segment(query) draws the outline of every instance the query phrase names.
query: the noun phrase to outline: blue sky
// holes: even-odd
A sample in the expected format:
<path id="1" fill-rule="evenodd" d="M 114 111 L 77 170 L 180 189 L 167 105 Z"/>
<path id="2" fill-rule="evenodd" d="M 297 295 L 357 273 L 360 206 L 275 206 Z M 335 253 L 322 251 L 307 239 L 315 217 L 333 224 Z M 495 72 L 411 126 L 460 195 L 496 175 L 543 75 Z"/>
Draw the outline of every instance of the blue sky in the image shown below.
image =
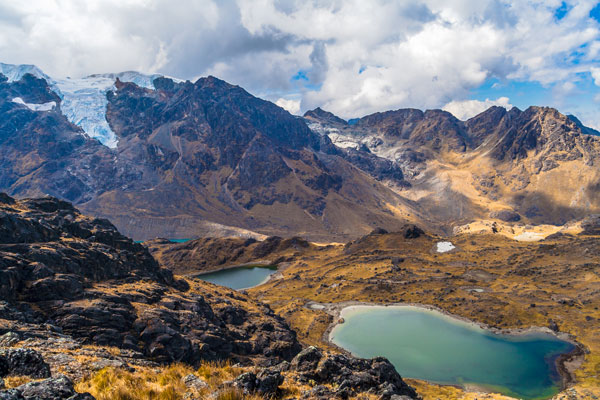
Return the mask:
<path id="1" fill-rule="evenodd" d="M 296 114 L 319 106 L 347 119 L 379 111 L 409 107 L 425 109 L 444 108 L 461 118 L 467 118 L 494 104 L 524 109 L 531 105 L 547 105 L 577 116 L 586 124 L 600 129 L 600 6 L 597 0 L 261 0 L 193 0 L 182 2 L 167 0 L 31 0 L 27 2 L 0 0 L 0 62 L 35 64 L 55 78 L 131 70 L 150 73 L 156 72 L 184 79 L 192 79 L 211 74 L 243 87 L 256 95 L 273 101 Z"/>

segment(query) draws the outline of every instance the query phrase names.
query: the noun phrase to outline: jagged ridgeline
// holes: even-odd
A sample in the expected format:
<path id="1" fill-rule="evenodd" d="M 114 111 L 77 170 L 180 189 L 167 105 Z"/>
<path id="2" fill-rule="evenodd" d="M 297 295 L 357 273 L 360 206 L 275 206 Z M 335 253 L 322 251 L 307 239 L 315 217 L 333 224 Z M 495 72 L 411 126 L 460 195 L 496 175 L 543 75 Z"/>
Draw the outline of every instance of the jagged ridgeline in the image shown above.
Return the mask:
<path id="1" fill-rule="evenodd" d="M 369 391 L 387 399 L 394 395 L 416 397 L 415 391 L 406 385 L 386 359 L 358 360 L 346 356 L 334 355 L 312 348 L 303 351 L 294 331 L 266 305 L 238 292 L 197 280 L 174 277 L 171 271 L 161 268 L 145 247 L 120 234 L 108 220 L 83 216 L 69 203 L 52 197 L 18 200 L 0 193 L 0 353 L 0 375 L 12 386 L 21 381 L 35 380 L 10 390 L 0 391 L 0 398 L 9 400 L 36 399 L 93 399 L 90 395 L 77 394 L 75 389 L 96 391 L 109 385 L 123 385 L 122 390 L 146 398 L 143 390 L 154 385 L 155 394 L 175 390 L 179 399 L 187 392 L 200 398 L 211 395 L 218 397 L 228 391 L 241 395 L 272 396 L 289 391 L 298 391 L 310 381 L 318 382 L 314 396 L 350 396 Z M 228 375 L 234 382 L 222 384 Z M 214 374 L 222 378 L 206 379 Z"/>
<path id="2" fill-rule="evenodd" d="M 0 189 L 19 197 L 49 194 L 73 202 L 92 215 L 107 217 L 125 233 L 137 239 L 160 237 L 197 237 L 199 233 L 211 233 L 225 225 L 271 234 L 287 235 L 291 230 L 322 239 L 353 234 L 356 229 L 369 231 L 373 224 L 392 227 L 399 223 L 392 210 L 408 202 L 356 167 L 329 139 L 310 130 L 305 122 L 271 103 L 254 97 L 241 88 L 212 77 L 202 78 L 194 82 L 177 82 L 168 78 L 138 79 L 122 74 L 111 78 L 95 76 L 72 82 L 54 81 L 37 70 L 26 69 L 4 73 L 10 76 L 0 82 L 1 123 L 0 130 Z M 399 185 L 405 185 L 400 168 L 390 161 L 365 153 L 359 160 L 373 166 L 381 177 L 388 177 Z M 105 86 L 86 96 L 66 91 L 77 84 L 79 88 Z M 108 125 L 94 130 L 82 122 L 100 118 L 98 112 Z M 87 112 L 74 115 L 64 112 L 74 103 Z M 38 111 L 34 105 L 54 103 L 45 111 Z"/>
<path id="3" fill-rule="evenodd" d="M 0 64 L 0 189 L 18 197 L 48 194 L 70 201 L 91 215 L 109 218 L 122 232 L 138 240 L 160 237 L 184 238 L 225 234 L 299 236 L 318 241 L 343 241 L 358 238 L 378 226 L 393 231 L 410 222 L 438 232 L 450 232 L 453 227 L 485 220 L 561 225 L 600 211 L 597 161 L 600 150 L 598 132 L 582 125 L 580 121 L 550 108 L 532 107 L 524 111 L 494 107 L 464 122 L 444 111 L 407 109 L 377 113 L 348 122 L 320 108 L 306 113 L 304 118 L 295 117 L 272 103 L 255 97 L 239 87 L 211 77 L 185 82 L 157 75 L 148 76 L 132 72 L 88 76 L 81 79 L 54 80 L 35 67 Z"/>

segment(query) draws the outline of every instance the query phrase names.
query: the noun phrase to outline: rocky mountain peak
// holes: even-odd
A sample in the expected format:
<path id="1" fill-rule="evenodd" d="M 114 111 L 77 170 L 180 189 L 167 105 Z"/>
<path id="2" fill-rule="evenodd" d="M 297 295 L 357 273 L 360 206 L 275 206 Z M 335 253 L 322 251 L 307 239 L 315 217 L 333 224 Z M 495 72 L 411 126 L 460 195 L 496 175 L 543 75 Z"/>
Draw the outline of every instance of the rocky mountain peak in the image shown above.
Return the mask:
<path id="1" fill-rule="evenodd" d="M 324 110 L 319 107 L 308 111 L 304 114 L 304 118 L 315 121 L 316 122 L 320 122 L 332 124 L 347 125 L 347 121 L 346 121 L 330 112 Z"/>

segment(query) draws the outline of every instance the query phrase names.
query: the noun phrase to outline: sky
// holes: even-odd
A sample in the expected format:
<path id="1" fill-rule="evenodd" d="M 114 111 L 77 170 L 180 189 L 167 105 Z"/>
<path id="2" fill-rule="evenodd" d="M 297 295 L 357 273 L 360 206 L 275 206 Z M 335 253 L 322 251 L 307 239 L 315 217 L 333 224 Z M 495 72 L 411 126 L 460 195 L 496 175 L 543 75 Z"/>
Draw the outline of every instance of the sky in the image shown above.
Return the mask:
<path id="1" fill-rule="evenodd" d="M 567 114 L 574 114 L 589 126 L 600 129 L 600 6 L 598 1 L 524 0 L 203 0 L 0 0 L 0 62 L 16 64 L 35 64 L 52 77 L 81 77 L 89 74 L 133 70 L 194 80 L 201 76 L 212 75 L 243 87 L 253 94 L 272 101 L 297 115 L 318 106 L 345 118 L 356 118 L 375 112 L 408 107 L 424 109 L 442 108 L 465 120 L 492 105 L 525 109 L 531 105 L 552 106 Z"/>

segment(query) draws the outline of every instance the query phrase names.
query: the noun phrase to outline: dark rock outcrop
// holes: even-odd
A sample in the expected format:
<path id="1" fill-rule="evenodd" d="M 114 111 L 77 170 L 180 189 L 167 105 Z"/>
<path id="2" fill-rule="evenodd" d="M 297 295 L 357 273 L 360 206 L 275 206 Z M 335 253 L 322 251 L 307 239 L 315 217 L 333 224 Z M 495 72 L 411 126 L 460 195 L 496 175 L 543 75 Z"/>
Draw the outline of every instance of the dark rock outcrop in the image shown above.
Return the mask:
<path id="1" fill-rule="evenodd" d="M 94 400 L 94 397 L 87 393 L 77 393 L 73 387 L 73 382 L 67 377 L 62 375 L 55 378 L 51 378 L 41 381 L 30 382 L 13 389 L 0 391 L 0 400 Z"/>
<path id="2" fill-rule="evenodd" d="M 309 347 L 301 352 L 292 360 L 290 369 L 300 373 L 300 379 L 307 382 L 312 380 L 318 384 L 333 384 L 333 388 L 329 389 L 324 386 L 318 386 L 310 394 L 319 398 L 329 398 L 334 397 L 347 398 L 364 392 L 375 393 L 383 399 L 388 400 L 394 395 L 412 398 L 417 398 L 416 392 L 404 382 L 393 366 L 387 359 L 380 357 L 369 360 L 352 358 L 345 355 L 325 355 L 315 347 Z"/>
<path id="3" fill-rule="evenodd" d="M 284 381 L 284 378 L 280 372 L 268 369 L 264 369 L 257 374 L 250 372 L 245 373 L 237 377 L 235 381 L 235 385 L 243 389 L 247 393 L 252 393 L 256 392 L 265 397 L 273 397 L 278 393 L 279 387 Z"/>
<path id="4" fill-rule="evenodd" d="M 11 375 L 24 376 L 28 376 L 32 378 L 46 378 L 50 377 L 50 368 L 39 353 L 35 350 L 19 348 L 11 348 L 7 349 L 0 349 L 0 377 Z"/>
<path id="5" fill-rule="evenodd" d="M 490 213 L 490 217 L 494 219 L 498 219 L 505 222 L 517 222 L 521 220 L 521 216 L 516 212 L 512 210 L 501 210 L 503 211 L 498 211 Z"/>
<path id="6" fill-rule="evenodd" d="M 581 222 L 581 226 L 582 230 L 581 234 L 588 235 L 600 235 L 600 214 L 595 214 L 587 217 Z"/>

